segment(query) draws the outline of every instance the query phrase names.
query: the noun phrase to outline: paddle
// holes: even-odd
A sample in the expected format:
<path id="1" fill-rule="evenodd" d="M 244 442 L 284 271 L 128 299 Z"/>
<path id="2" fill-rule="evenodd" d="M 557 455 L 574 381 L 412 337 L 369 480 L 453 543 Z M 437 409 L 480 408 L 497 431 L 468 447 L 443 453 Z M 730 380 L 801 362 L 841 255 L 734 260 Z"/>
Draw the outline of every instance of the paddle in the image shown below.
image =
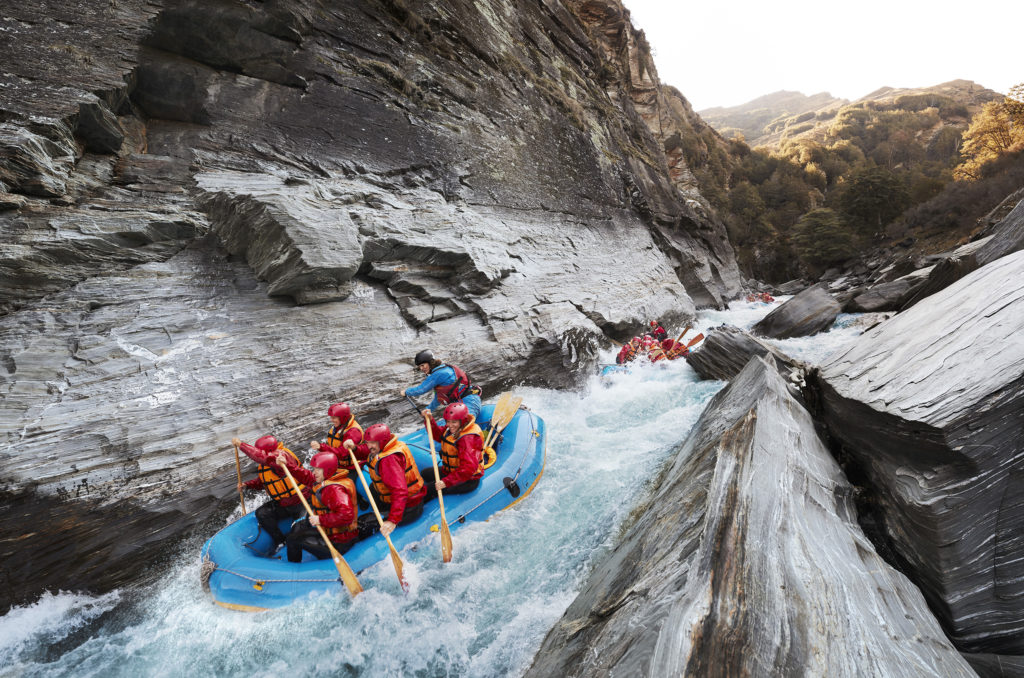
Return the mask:
<path id="1" fill-rule="evenodd" d="M 378 521 L 379 525 L 383 526 L 383 520 L 374 499 L 367 482 L 360 469 L 358 461 L 353 451 L 349 449 L 350 458 L 366 494 L 375 515 Z M 403 569 L 403 563 L 389 535 L 384 535 L 390 550 L 391 558 L 398 578 L 403 591 L 408 591 L 408 583 L 404 580 Z"/>
<path id="2" fill-rule="evenodd" d="M 705 338 L 702 332 L 689 341 L 684 348 L 688 349 L 703 339 Z"/>
<path id="3" fill-rule="evenodd" d="M 247 511 L 246 510 L 242 488 L 242 481 L 240 467 L 239 449 L 237 445 L 233 445 L 234 449 L 236 464 L 236 470 L 238 479 L 240 500 L 243 511 L 243 515 L 246 515 Z"/>
<path id="4" fill-rule="evenodd" d="M 499 434 L 508 424 L 519 409 L 522 402 L 522 397 L 512 397 L 511 392 L 504 392 L 500 396 L 492 414 L 491 423 L 484 445 L 485 450 L 489 446 L 495 434 Z"/>
<path id="5" fill-rule="evenodd" d="M 687 325 L 682 332 L 677 338 L 675 341 L 677 342 L 681 341 L 681 340 L 686 333 L 691 329 L 691 326 Z"/>
<path id="6" fill-rule="evenodd" d="M 319 532 L 331 555 L 342 582 L 354 597 L 363 590 L 354 573 L 341 555 L 332 544 L 320 524 L 315 526 Z M 288 480 L 305 509 L 309 517 L 313 517 L 315 514 L 302 494 L 298 485 L 285 464 L 278 464 L 284 471 Z"/>
<path id="7" fill-rule="evenodd" d="M 437 496 L 440 508 L 441 524 L 442 561 L 446 563 L 451 561 L 452 557 L 452 541 L 448 524 L 446 519 L 442 493 L 441 489 L 437 489 Z M 425 425 L 427 432 L 430 447 L 430 451 L 436 483 L 440 481 L 431 423 L 429 416 L 424 414 Z"/>

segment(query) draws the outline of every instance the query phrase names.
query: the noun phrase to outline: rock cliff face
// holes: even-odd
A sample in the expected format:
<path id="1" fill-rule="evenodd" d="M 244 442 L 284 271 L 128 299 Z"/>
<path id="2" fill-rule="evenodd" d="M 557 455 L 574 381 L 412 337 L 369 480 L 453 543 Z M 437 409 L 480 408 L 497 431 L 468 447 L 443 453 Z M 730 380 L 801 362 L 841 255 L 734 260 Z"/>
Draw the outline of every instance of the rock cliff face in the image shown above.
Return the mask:
<path id="1" fill-rule="evenodd" d="M 1017 252 L 992 262 L 861 336 L 852 347 L 823 364 L 817 381 L 827 428 L 863 476 L 896 560 L 922 590 L 952 639 L 967 652 L 1024 655 L 1024 445 L 1024 341 L 1024 252 Z"/>
<path id="2" fill-rule="evenodd" d="M 789 394 L 774 366 L 756 356 L 710 404 L 653 489 L 648 505 L 614 550 L 598 563 L 578 597 L 547 636 L 527 676 L 765 676 L 788 675 L 843 676 L 971 676 L 974 672 L 946 639 L 916 587 L 879 557 L 856 522 L 852 489 L 816 434 L 811 416 Z"/>
<path id="3" fill-rule="evenodd" d="M 656 136 L 648 96 L 662 97 L 645 45 L 619 2 L 383 1 L 333 3 L 303 0 L 258 3 L 120 0 L 87 13 L 76 3 L 55 1 L 7 8 L 0 22 L 0 48 L 9 58 L 0 79 L 0 385 L 4 396 L 0 443 L 4 496 L 13 508 L 0 523 L 6 565 L 0 607 L 33 597 L 41 588 L 103 588 L 130 577 L 174 537 L 234 495 L 233 456 L 225 441 L 272 431 L 294 447 L 320 431 L 327 403 L 346 398 L 365 422 L 383 417 L 401 427 L 400 389 L 418 381 L 408 358 L 424 346 L 461 365 L 489 390 L 514 381 L 564 384 L 607 335 L 620 336 L 651 315 L 673 321 L 738 294 L 738 272 L 722 226 L 708 217 L 661 125 Z"/>

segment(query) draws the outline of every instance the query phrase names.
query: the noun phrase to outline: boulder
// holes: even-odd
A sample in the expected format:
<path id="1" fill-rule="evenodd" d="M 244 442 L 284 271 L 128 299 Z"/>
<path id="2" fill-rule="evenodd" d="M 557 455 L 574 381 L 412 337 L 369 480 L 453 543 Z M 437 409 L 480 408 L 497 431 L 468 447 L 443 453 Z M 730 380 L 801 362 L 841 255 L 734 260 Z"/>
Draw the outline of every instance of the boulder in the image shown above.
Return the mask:
<path id="1" fill-rule="evenodd" d="M 1020 201 L 993 229 L 992 235 L 969 243 L 942 257 L 936 265 L 925 283 L 917 288 L 904 299 L 902 308 L 906 309 L 923 299 L 941 290 L 977 269 L 1011 253 L 1024 249 L 1024 201 Z"/>
<path id="2" fill-rule="evenodd" d="M 859 291 L 844 306 L 843 311 L 853 313 L 869 313 L 889 311 L 897 311 L 901 308 L 903 300 L 914 290 L 924 282 L 924 277 L 911 274 L 892 281 L 880 283 Z"/>
<path id="3" fill-rule="evenodd" d="M 1024 655 L 1024 448 L 1020 432 L 1024 429 L 1024 270 L 1024 251 L 996 260 L 869 331 L 823 365 L 816 379 L 825 424 L 871 489 L 884 531 L 880 538 L 891 543 L 893 558 L 923 591 L 953 640 L 966 652 Z"/>
<path id="4" fill-rule="evenodd" d="M 688 355 L 687 360 L 691 367 L 704 379 L 731 380 L 749 361 L 752 356 L 771 356 L 784 378 L 800 373 L 807 367 L 801 362 L 790 358 L 777 349 L 761 341 L 742 329 L 727 325 L 722 326 L 706 331 L 706 338 Z"/>
<path id="5" fill-rule="evenodd" d="M 752 333 L 772 338 L 781 339 L 811 335 L 830 327 L 840 312 L 840 306 L 828 293 L 823 282 L 806 289 L 774 309 L 751 329 Z"/>
<path id="6" fill-rule="evenodd" d="M 665 470 L 619 543 L 600 559 L 560 621 L 549 631 L 526 676 L 627 676 L 790 675 L 841 676 L 972 676 L 974 672 L 946 639 L 915 585 L 884 562 L 858 526 L 851 487 L 818 437 L 811 416 L 790 395 L 775 368 L 756 357 L 712 400 Z"/>

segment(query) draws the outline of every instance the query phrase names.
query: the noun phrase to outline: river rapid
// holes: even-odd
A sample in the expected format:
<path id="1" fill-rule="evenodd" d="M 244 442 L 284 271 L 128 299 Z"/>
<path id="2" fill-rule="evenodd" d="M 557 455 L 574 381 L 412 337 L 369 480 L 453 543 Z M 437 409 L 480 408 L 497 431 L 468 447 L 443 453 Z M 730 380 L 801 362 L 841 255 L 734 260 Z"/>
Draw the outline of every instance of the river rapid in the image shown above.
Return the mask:
<path id="1" fill-rule="evenodd" d="M 581 390 L 518 389 L 524 404 L 544 419 L 548 430 L 546 472 L 531 496 L 487 522 L 464 526 L 454 533 L 454 561 L 443 565 L 436 534 L 402 553 L 411 591 L 402 595 L 389 560 L 370 568 L 359 576 L 365 592 L 353 600 L 342 590 L 269 612 L 248 615 L 215 606 L 200 585 L 198 552 L 205 536 L 182 544 L 167 560 L 157 583 L 124 588 L 98 597 L 58 591 L 0 617 L 0 676 L 265 676 L 300 675 L 341 676 L 515 676 L 525 671 L 547 632 L 574 599 L 595 558 L 614 543 L 615 536 L 673 450 L 686 436 L 709 400 L 725 383 L 699 380 L 684 360 L 666 365 L 647 365 L 603 380 L 595 375 Z M 793 356 L 815 364 L 864 330 L 855 316 L 841 315 L 828 334 L 771 343 Z M 733 302 L 727 311 L 703 311 L 688 337 L 724 322 L 748 329 L 772 308 L 764 303 Z M 240 516 L 240 508 L 224 518 L 225 524 Z M 667 328 L 674 337 L 682 328 Z M 601 361 L 614 362 L 610 352 Z"/>

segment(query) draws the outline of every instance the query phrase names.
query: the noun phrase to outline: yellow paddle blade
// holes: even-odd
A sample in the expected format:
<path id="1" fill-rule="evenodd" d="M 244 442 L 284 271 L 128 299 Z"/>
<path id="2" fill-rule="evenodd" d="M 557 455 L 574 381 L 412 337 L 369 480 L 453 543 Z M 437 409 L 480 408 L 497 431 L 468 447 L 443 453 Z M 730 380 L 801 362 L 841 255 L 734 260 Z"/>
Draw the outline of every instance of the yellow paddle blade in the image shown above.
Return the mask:
<path id="1" fill-rule="evenodd" d="M 452 550 L 453 546 L 450 532 L 446 523 L 445 522 L 441 533 L 442 553 L 442 560 L 446 563 L 452 561 Z"/>
<path id="2" fill-rule="evenodd" d="M 498 430 L 503 429 L 511 420 L 520 407 L 522 401 L 522 397 L 514 397 L 507 392 L 502 394 L 495 406 L 491 421 L 491 428 Z"/>

